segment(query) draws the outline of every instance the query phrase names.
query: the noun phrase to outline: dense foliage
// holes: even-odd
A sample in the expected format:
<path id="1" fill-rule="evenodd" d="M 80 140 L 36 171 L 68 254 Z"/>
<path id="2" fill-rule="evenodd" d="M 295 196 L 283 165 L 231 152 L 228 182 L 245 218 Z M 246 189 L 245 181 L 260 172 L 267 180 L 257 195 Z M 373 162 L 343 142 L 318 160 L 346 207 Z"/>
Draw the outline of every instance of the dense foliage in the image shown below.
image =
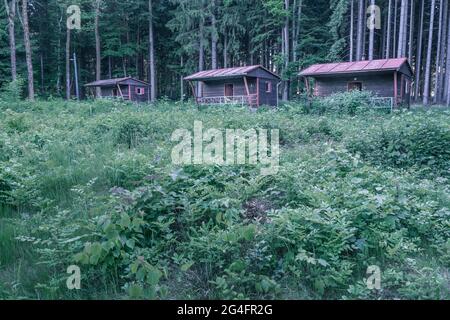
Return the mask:
<path id="1" fill-rule="evenodd" d="M 2 116 L 0 120 L 0 298 L 225 298 L 306 298 L 348 299 L 352 298 L 449 299 L 450 233 L 449 165 L 450 113 L 446 111 L 400 111 L 390 114 L 351 109 L 349 113 L 333 107 L 318 113 L 308 107 L 293 103 L 280 110 L 263 110 L 253 113 L 245 109 L 197 108 L 193 105 L 161 101 L 151 108 L 111 101 L 88 102 L 79 104 L 56 101 L 29 103 L 8 99 L 0 104 Z M 257 167 L 172 166 L 170 159 L 172 131 L 179 128 L 192 129 L 195 120 L 202 120 L 205 128 L 280 128 L 282 148 L 280 173 L 275 176 L 262 177 Z M 66 289 L 67 266 L 77 264 L 82 269 L 82 291 L 70 291 Z M 382 271 L 382 291 L 369 290 L 364 282 L 369 265 L 378 265 Z M 343 96 L 340 101 L 353 100 Z"/>

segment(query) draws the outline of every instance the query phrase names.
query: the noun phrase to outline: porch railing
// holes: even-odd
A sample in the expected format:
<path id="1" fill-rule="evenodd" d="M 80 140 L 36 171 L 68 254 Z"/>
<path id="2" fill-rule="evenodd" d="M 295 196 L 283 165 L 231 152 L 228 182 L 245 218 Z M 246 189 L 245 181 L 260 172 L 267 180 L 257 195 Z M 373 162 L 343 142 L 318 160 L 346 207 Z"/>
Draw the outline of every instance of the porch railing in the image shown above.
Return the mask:
<path id="1" fill-rule="evenodd" d="M 251 94 L 253 95 L 233 96 L 225 96 L 205 97 L 197 98 L 197 102 L 200 104 L 211 104 L 232 105 L 240 105 L 245 106 L 243 105 L 256 106 L 257 104 L 257 94 Z"/>
<path id="2" fill-rule="evenodd" d="M 394 98 L 392 97 L 377 97 L 375 98 L 371 98 L 370 101 L 371 108 L 376 109 L 390 109 L 392 113 L 394 106 Z"/>

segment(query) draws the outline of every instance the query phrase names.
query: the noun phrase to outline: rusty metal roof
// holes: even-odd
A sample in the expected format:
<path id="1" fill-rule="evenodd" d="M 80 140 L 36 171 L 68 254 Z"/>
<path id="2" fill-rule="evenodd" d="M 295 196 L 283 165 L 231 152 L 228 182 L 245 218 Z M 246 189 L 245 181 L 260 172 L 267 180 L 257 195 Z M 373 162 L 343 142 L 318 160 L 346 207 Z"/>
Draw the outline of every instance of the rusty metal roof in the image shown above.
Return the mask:
<path id="1" fill-rule="evenodd" d="M 395 59 L 390 59 L 370 60 L 351 62 L 320 64 L 313 65 L 306 69 L 300 72 L 300 76 L 330 75 L 335 74 L 344 74 L 362 72 L 371 72 L 394 71 L 398 71 L 402 68 L 404 64 L 407 64 L 407 67 L 412 71 L 407 58 L 399 58 Z"/>
<path id="2" fill-rule="evenodd" d="M 85 85 L 87 87 L 96 87 L 111 86 L 115 86 L 119 84 L 128 80 L 130 80 L 137 81 L 146 85 L 148 85 L 149 84 L 145 82 L 134 78 L 132 77 L 126 77 L 122 78 L 108 79 L 92 82 Z"/>
<path id="3" fill-rule="evenodd" d="M 279 76 L 260 65 L 253 65 L 255 66 L 250 66 L 230 68 L 220 69 L 201 71 L 186 77 L 183 79 L 190 81 L 196 81 L 214 79 L 220 79 L 240 77 L 248 75 L 251 72 L 260 68 L 278 78 Z"/>

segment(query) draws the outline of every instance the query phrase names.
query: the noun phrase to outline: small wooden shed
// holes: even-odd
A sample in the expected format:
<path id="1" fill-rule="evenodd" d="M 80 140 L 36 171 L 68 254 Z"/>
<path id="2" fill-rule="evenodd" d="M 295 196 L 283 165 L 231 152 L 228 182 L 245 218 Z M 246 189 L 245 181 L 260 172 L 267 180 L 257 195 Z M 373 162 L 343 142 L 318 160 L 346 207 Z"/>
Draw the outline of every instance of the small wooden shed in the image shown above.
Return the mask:
<path id="1" fill-rule="evenodd" d="M 260 65 L 251 66 L 211 70 L 202 71 L 184 78 L 184 79 L 190 83 L 195 99 L 198 104 L 235 104 L 248 105 L 252 107 L 258 107 L 263 105 L 274 106 L 278 106 L 278 85 L 280 81 L 279 76 Z M 199 93 L 195 88 L 193 82 L 199 83 L 200 87 Z"/>
<path id="2" fill-rule="evenodd" d="M 396 59 L 388 59 L 339 63 L 319 64 L 313 65 L 298 74 L 304 78 L 308 93 L 318 97 L 323 97 L 328 96 L 334 93 L 356 90 L 366 90 L 372 92 L 381 98 L 387 98 L 392 101 L 393 106 L 400 104 L 410 105 L 411 87 L 413 72 L 411 66 L 406 58 L 400 58 Z M 310 78 L 315 79 L 313 88 L 310 87 Z"/>
<path id="3" fill-rule="evenodd" d="M 102 98 L 107 98 L 112 97 L 118 98 L 129 101 L 140 102 L 150 102 L 150 85 L 146 82 L 130 77 L 126 77 L 124 78 L 106 79 L 86 84 L 85 87 L 95 89 L 100 88 L 100 93 Z M 94 93 L 95 96 L 95 90 Z"/>

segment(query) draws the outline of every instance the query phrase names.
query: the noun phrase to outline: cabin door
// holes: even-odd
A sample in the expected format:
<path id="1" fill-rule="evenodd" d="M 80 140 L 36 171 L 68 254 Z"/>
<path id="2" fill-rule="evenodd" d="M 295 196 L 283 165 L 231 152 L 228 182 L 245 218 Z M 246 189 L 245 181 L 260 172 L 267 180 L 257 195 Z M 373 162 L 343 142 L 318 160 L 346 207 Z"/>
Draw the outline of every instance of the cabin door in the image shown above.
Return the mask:
<path id="1" fill-rule="evenodd" d="M 234 88 L 233 84 L 225 84 L 225 96 L 228 97 L 232 97 L 234 94 Z"/>

